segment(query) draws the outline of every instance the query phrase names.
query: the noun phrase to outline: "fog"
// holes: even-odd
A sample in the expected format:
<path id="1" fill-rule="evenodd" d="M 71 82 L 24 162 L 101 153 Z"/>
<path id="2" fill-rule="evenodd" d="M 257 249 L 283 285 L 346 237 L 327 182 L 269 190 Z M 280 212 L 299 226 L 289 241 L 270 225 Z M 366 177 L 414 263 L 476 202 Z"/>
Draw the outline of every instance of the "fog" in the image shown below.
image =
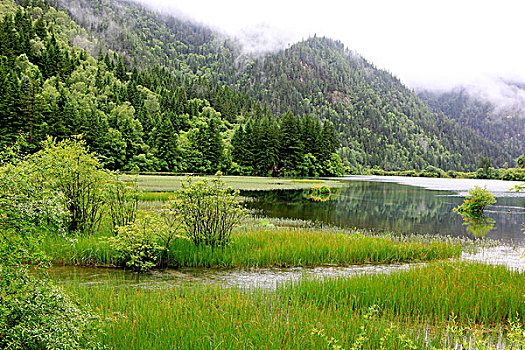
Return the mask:
<path id="1" fill-rule="evenodd" d="M 256 2 L 233 0 L 218 1 L 196 0 L 175 2 L 166 0 L 137 0 L 154 9 L 205 24 L 222 32 L 236 37 L 243 43 L 246 51 L 258 52 L 278 49 L 316 34 L 340 40 L 350 49 L 359 53 L 379 68 L 386 69 L 412 88 L 447 90 L 460 85 L 477 94 L 498 103 L 509 103 L 516 99 L 525 101 L 523 91 L 506 82 L 525 82 L 525 46 L 523 42 L 522 16 L 525 12 L 525 2 L 508 0 L 490 1 L 452 0 L 430 1 L 407 0 L 331 1 L 283 1 L 271 0 Z"/>

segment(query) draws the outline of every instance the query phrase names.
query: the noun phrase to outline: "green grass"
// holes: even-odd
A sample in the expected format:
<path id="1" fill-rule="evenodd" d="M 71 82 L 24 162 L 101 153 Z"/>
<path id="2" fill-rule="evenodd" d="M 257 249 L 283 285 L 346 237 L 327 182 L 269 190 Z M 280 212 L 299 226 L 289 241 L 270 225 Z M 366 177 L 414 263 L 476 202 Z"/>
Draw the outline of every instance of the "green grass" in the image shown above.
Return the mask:
<path id="1" fill-rule="evenodd" d="M 62 285 L 68 292 L 74 294 L 83 304 L 91 304 L 95 311 L 110 320 L 106 326 L 106 332 L 99 337 L 105 344 L 114 349 L 329 349 L 328 339 L 335 338 L 344 349 L 351 350 L 359 337 L 363 338 L 363 349 L 380 349 L 381 338 L 385 338 L 385 349 L 407 349 L 407 342 L 415 343 L 417 349 L 437 346 L 442 349 L 447 321 L 452 312 L 457 315 L 458 325 L 469 323 L 473 329 L 479 329 L 481 321 L 486 326 L 505 325 L 508 317 L 514 316 L 516 311 L 523 315 L 524 309 L 523 295 L 525 291 L 523 275 L 503 268 L 475 263 L 442 263 L 386 275 L 376 275 L 330 280 L 291 282 L 273 291 L 261 289 L 244 290 L 213 285 L 199 285 L 162 289 L 122 286 L 117 283 L 83 284 L 81 280 L 72 280 Z M 369 318 L 369 305 L 379 305 L 378 313 Z M 313 328 L 323 330 L 325 338 L 312 334 Z M 493 327 L 497 336 L 498 327 Z"/>
<path id="2" fill-rule="evenodd" d="M 447 321 L 452 313 L 456 315 L 458 321 L 465 324 L 472 323 L 496 326 L 517 315 L 522 319 L 525 314 L 525 279 L 523 274 L 511 271 L 503 266 L 496 266 L 474 263 L 460 262 L 462 263 L 435 263 L 422 267 L 415 267 L 407 271 L 394 272 L 390 274 L 366 275 L 354 278 L 337 278 L 292 282 L 280 287 L 279 294 L 290 300 L 302 300 L 305 304 L 314 305 L 323 308 L 331 305 L 356 310 L 361 310 L 376 304 L 386 313 L 393 317 L 427 321 Z"/>
<path id="3" fill-rule="evenodd" d="M 412 241 L 400 242 L 390 238 L 365 236 L 356 232 L 343 232 L 337 229 L 313 229 L 245 226 L 233 231 L 231 245 L 221 248 L 212 248 L 208 246 L 195 246 L 192 242 L 180 239 L 174 242 L 169 251 L 167 265 L 175 267 L 263 267 L 276 266 L 280 267 L 303 266 L 338 265 L 365 264 L 369 263 L 378 264 L 425 261 L 457 257 L 461 255 L 462 247 L 457 243 L 435 240 L 424 242 Z M 43 241 L 42 248 L 56 264 L 75 265 L 111 265 L 116 263 L 114 255 L 107 243 L 103 242 L 102 235 L 98 237 L 80 237 L 76 240 L 68 241 L 60 237 L 49 237 Z"/>
<path id="4" fill-rule="evenodd" d="M 364 349 L 377 349 L 380 337 L 391 324 L 383 319 L 367 320 L 351 310 L 331 307 L 320 309 L 315 306 L 292 301 L 284 303 L 280 301 L 278 295 L 260 290 L 248 292 L 215 286 L 205 286 L 182 289 L 178 288 L 163 290 L 128 288 L 116 288 L 110 284 L 89 286 L 72 283 L 64 286 L 67 291 L 76 295 L 77 300 L 91 304 L 95 311 L 112 320 L 106 326 L 105 333 L 100 336 L 101 341 L 113 349 L 327 349 L 326 340 L 310 333 L 314 328 L 323 329 L 330 336 L 337 337 L 348 350 L 360 331 L 361 326 L 366 327 L 367 338 Z"/>
<path id="5" fill-rule="evenodd" d="M 346 185 L 343 181 L 327 180 L 310 180 L 283 178 L 257 177 L 229 176 L 221 176 L 221 179 L 224 180 L 226 187 L 231 187 L 238 190 L 262 190 L 285 189 L 309 189 L 313 183 L 326 185 L 332 188 L 342 187 Z M 151 192 L 165 192 L 174 191 L 180 189 L 181 181 L 185 180 L 186 176 L 171 176 L 149 175 L 140 175 L 131 177 L 137 179 L 139 189 Z M 201 179 L 204 177 L 194 177 L 194 179 Z M 213 178 L 211 175 L 207 178 Z"/>

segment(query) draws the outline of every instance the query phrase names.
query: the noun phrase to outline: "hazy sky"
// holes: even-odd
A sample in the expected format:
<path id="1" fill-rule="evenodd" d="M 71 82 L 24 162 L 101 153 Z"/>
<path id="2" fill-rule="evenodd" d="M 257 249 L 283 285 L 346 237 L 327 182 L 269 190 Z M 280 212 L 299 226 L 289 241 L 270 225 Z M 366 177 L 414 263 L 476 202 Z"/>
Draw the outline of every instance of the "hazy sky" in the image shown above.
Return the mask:
<path id="1" fill-rule="evenodd" d="M 412 87 L 419 85 L 448 88 L 458 84 L 486 84 L 496 77 L 525 81 L 525 0 L 472 1 L 458 0 L 414 0 L 308 1 L 268 0 L 255 2 L 235 0 L 193 0 L 179 1 L 157 0 L 139 0 L 159 8 L 176 10 L 198 21 L 219 28 L 227 33 L 235 35 L 255 27 L 267 29 L 266 37 L 273 42 L 294 42 L 313 35 L 326 36 L 343 41 L 347 47 L 358 52 L 378 67 L 388 70 Z"/>

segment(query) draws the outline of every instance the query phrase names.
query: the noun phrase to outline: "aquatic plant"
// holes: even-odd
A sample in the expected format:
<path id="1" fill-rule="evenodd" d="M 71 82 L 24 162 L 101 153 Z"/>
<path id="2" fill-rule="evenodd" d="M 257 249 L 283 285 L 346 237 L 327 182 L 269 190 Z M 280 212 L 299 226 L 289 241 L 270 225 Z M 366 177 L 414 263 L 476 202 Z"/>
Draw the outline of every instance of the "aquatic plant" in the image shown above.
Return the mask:
<path id="1" fill-rule="evenodd" d="M 445 322 L 451 314 L 457 315 L 457 321 L 466 324 L 474 323 L 489 326 L 496 326 L 519 314 L 520 321 L 525 313 L 525 281 L 522 274 L 511 270 L 506 267 L 464 262 L 452 263 L 438 262 L 388 274 L 364 275 L 352 278 L 327 278 L 323 280 L 308 280 L 286 283 L 278 288 L 279 294 L 289 300 L 301 300 L 324 308 L 330 305 L 358 310 L 365 309 L 375 304 L 379 304 L 383 312 L 393 317 L 432 322 Z"/>
<path id="2" fill-rule="evenodd" d="M 465 200 L 463 204 L 458 207 L 454 208 L 454 212 L 464 213 L 468 213 L 481 215 L 484 209 L 487 205 L 491 205 L 496 203 L 497 201 L 492 193 L 489 192 L 486 188 L 482 188 L 476 185 L 474 189 L 469 190 L 469 195 L 467 195 Z"/>
<path id="3" fill-rule="evenodd" d="M 330 200 L 331 194 L 331 190 L 329 186 L 316 184 L 310 188 L 308 196 L 309 199 L 316 202 L 324 202 Z"/>

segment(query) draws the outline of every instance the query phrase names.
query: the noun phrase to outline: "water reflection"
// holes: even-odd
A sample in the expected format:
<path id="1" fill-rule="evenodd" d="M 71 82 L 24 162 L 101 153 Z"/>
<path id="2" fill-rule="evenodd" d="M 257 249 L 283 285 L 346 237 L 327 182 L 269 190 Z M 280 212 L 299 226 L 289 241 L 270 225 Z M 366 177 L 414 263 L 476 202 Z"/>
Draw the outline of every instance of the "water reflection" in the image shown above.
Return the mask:
<path id="1" fill-rule="evenodd" d="M 319 223 L 345 227 L 355 227 L 369 229 L 376 231 L 423 234 L 439 234 L 455 236 L 486 237 L 508 243 L 525 243 L 521 227 L 524 220 L 525 197 L 512 196 L 498 197 L 498 204 L 486 208 L 484 220 L 467 219 L 466 225 L 464 219 L 451 210 L 462 203 L 462 198 L 457 191 L 439 191 L 393 183 L 364 181 L 349 181 L 347 186 L 333 190 L 329 201 L 317 202 L 309 200 L 309 190 L 244 191 L 241 195 L 254 198 L 246 204 L 248 208 L 262 211 L 264 215 L 281 218 L 292 218 L 315 221 Z"/>
<path id="2" fill-rule="evenodd" d="M 471 233 L 474 237 L 479 238 L 485 238 L 488 232 L 496 228 L 494 226 L 496 222 L 494 219 L 480 215 L 470 215 L 467 213 L 460 213 L 464 220 L 463 225 L 466 225 L 467 232 Z"/>

